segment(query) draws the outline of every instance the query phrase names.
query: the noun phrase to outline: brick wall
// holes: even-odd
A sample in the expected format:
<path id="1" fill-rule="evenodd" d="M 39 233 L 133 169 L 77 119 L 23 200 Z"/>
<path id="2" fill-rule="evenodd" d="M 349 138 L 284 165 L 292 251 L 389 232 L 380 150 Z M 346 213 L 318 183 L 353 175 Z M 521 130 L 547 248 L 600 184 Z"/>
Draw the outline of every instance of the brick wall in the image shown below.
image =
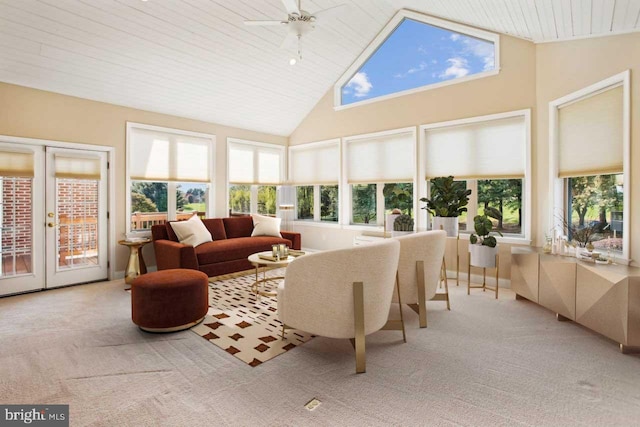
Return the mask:
<path id="1" fill-rule="evenodd" d="M 32 183 L 30 178 L 2 178 L 2 244 L 3 254 L 15 247 L 16 254 L 30 254 L 32 243 Z"/>

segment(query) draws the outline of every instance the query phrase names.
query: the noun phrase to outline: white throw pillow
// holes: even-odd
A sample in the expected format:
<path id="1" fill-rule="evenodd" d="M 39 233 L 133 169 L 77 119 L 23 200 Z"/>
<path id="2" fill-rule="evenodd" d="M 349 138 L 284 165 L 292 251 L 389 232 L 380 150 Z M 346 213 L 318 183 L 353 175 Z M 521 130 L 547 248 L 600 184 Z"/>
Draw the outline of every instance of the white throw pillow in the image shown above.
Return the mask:
<path id="1" fill-rule="evenodd" d="M 255 214 L 252 216 L 254 228 L 251 236 L 262 236 L 262 235 L 278 237 L 282 237 L 280 233 L 280 228 L 281 218 L 277 218 Z"/>
<path id="2" fill-rule="evenodd" d="M 170 223 L 181 244 L 190 245 L 195 247 L 203 243 L 209 242 L 213 240 L 211 234 L 198 216 L 195 213 L 192 217 L 185 221 L 172 222 Z"/>

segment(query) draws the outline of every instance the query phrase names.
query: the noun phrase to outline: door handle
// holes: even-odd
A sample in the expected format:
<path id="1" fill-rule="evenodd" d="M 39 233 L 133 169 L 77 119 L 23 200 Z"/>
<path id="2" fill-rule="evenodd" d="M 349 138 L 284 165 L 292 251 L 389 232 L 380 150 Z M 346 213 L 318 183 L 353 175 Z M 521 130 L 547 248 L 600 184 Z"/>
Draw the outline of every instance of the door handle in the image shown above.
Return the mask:
<path id="1" fill-rule="evenodd" d="M 48 225 L 47 226 L 51 228 L 58 226 L 58 223 L 50 222 L 46 224 Z"/>

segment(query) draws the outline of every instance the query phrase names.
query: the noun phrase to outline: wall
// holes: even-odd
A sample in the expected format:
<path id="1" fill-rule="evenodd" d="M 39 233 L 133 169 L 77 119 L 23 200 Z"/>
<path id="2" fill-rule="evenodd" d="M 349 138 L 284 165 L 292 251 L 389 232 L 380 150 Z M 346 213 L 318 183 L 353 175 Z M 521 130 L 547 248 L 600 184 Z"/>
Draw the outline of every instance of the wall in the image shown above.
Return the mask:
<path id="1" fill-rule="evenodd" d="M 547 160 L 549 155 L 548 106 L 549 102 L 626 70 L 631 69 L 631 158 L 632 178 L 635 182 L 631 189 L 631 212 L 625 212 L 625 219 L 629 221 L 632 232 L 630 244 L 630 258 L 637 260 L 640 256 L 640 238 L 637 237 L 640 230 L 640 186 L 636 177 L 640 169 L 640 120 L 637 106 L 640 105 L 640 33 L 587 39 L 565 42 L 542 44 L 536 46 L 537 59 L 536 64 L 536 91 L 538 116 L 536 145 L 539 158 L 535 175 L 537 179 L 536 184 L 539 189 L 535 203 L 539 225 L 537 229 L 537 241 L 542 242 L 545 231 L 551 228 L 549 217 L 549 172 Z"/>
<path id="2" fill-rule="evenodd" d="M 470 81 L 338 111 L 333 109 L 333 87 L 326 94 L 292 134 L 288 143 L 294 145 L 334 138 L 458 119 L 524 109 L 532 108 L 532 126 L 535 139 L 536 101 L 535 95 L 536 49 L 533 43 L 506 36 L 501 36 L 501 69 L 498 75 Z M 351 244 L 353 235 L 358 235 L 360 231 L 347 230 L 348 239 L 339 234 L 346 231 L 336 228 L 307 226 L 297 223 L 295 229 L 303 234 L 303 245 L 312 248 L 326 248 L 329 242 L 343 246 Z M 447 250 L 449 270 L 455 263 L 455 244 Z M 509 264 L 502 264 L 501 277 L 509 277 Z M 535 146 L 533 152 L 534 166 L 536 159 Z M 463 265 L 466 273 L 466 257 Z M 533 217 L 534 226 L 537 220 Z"/>
<path id="3" fill-rule="evenodd" d="M 0 83 L 0 135 L 4 135 L 107 146 L 115 147 L 115 171 L 116 209 L 115 216 L 116 238 L 122 238 L 127 217 L 125 210 L 125 137 L 127 121 L 213 134 L 217 137 L 216 150 L 215 183 L 226 183 L 226 138 L 230 136 L 238 138 L 286 145 L 287 137 L 275 136 L 193 120 L 123 107 L 4 83 Z M 226 216 L 225 185 L 216 185 L 215 198 L 215 216 Z M 115 270 L 120 273 L 124 271 L 128 257 L 128 249 L 119 245 L 116 250 Z M 147 245 L 144 250 L 145 258 L 151 265 L 155 264 L 151 245 Z"/>

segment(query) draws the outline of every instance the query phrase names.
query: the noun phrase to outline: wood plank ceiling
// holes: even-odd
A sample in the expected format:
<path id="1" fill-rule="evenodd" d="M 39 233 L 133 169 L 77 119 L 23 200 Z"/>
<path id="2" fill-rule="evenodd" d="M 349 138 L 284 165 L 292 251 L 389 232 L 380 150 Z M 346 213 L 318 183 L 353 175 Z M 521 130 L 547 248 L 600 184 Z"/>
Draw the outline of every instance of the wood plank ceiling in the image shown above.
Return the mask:
<path id="1" fill-rule="evenodd" d="M 640 0 L 302 0 L 302 8 L 311 12 L 343 3 L 349 4 L 341 13 L 326 20 L 302 39 L 303 61 L 292 67 L 287 62 L 292 53 L 279 48 L 286 31 L 278 26 L 250 27 L 243 25 L 244 20 L 285 19 L 286 13 L 280 0 L 0 0 L 0 81 L 120 105 L 280 135 L 289 135 L 396 12 L 405 8 L 538 42 L 604 35 L 640 30 Z"/>

